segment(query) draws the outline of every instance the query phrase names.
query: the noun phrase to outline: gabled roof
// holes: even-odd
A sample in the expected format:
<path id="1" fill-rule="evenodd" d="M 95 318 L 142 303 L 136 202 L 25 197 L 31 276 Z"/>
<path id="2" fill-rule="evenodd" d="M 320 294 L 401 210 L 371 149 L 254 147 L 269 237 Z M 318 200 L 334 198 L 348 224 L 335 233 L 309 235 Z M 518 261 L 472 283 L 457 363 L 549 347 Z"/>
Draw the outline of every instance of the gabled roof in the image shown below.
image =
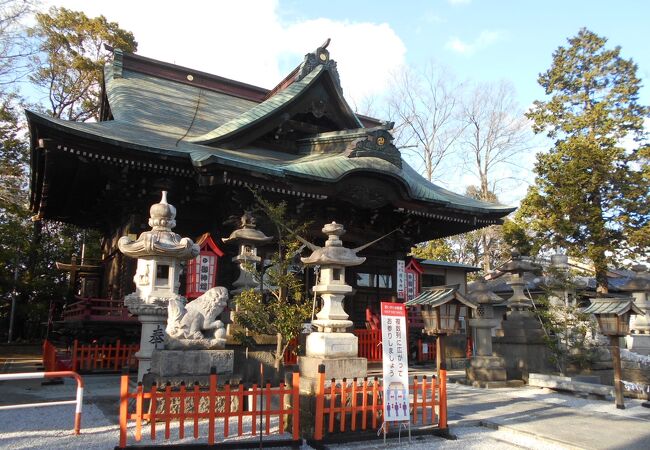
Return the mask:
<path id="1" fill-rule="evenodd" d="M 643 311 L 634 304 L 634 299 L 630 297 L 631 298 L 595 298 L 591 299 L 591 304 L 581 312 L 588 314 L 615 314 L 619 316 L 629 312 L 639 315 L 644 315 Z"/>
<path id="2" fill-rule="evenodd" d="M 246 143 L 253 141 L 259 136 L 249 132 L 255 125 L 283 114 L 288 107 L 296 103 L 318 82 L 323 82 L 322 78 L 331 76 L 330 70 L 324 65 L 319 65 L 299 81 L 293 83 L 278 93 L 217 128 L 203 135 L 188 139 L 188 142 L 207 145 L 215 144 L 221 142 L 226 143 L 237 135 L 250 134 Z M 329 90 L 337 97 L 337 102 L 340 106 L 340 115 L 342 120 L 350 129 L 363 128 L 361 123 L 342 96 L 339 89 L 334 88 Z M 334 84 L 332 79 L 329 84 Z"/>
<path id="3" fill-rule="evenodd" d="M 406 306 L 417 306 L 426 305 L 433 308 L 440 306 L 453 300 L 457 300 L 462 304 L 472 309 L 476 309 L 479 306 L 465 297 L 458 291 L 460 285 L 448 285 L 446 286 L 442 286 L 427 288 L 420 293 L 417 297 L 406 302 Z"/>

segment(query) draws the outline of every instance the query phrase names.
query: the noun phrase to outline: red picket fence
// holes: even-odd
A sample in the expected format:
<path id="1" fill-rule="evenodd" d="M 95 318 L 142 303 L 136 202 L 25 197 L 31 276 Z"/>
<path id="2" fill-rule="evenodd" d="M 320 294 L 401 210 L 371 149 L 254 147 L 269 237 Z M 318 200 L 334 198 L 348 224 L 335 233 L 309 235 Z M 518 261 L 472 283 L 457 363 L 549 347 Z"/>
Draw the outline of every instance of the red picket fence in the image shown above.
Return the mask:
<path id="1" fill-rule="evenodd" d="M 435 343 L 429 342 L 424 342 L 419 338 L 417 345 L 417 361 L 420 362 L 432 361 L 435 362 L 436 360 L 436 347 Z"/>
<path id="2" fill-rule="evenodd" d="M 329 386 L 325 386 L 324 366 L 320 366 L 319 371 L 319 377 L 316 398 L 315 428 L 313 437 L 315 441 L 321 441 L 325 438 L 323 430 L 327 422 L 327 433 L 342 433 L 348 431 L 366 430 L 370 425 L 374 431 L 381 425 L 383 412 L 383 400 L 382 385 L 376 376 L 370 385 L 366 377 L 360 385 L 355 378 L 351 383 L 344 378 L 339 383 L 333 378 Z M 410 405 L 412 424 L 424 426 L 433 425 L 439 429 L 447 429 L 447 411 L 446 370 L 440 370 L 440 379 L 423 377 L 421 382 L 416 376 L 408 389 L 412 394 Z M 334 427 L 337 420 L 339 426 Z"/>
<path id="3" fill-rule="evenodd" d="M 382 361 L 382 347 L 381 342 L 382 338 L 381 329 L 376 330 L 356 329 L 355 328 L 354 333 L 358 338 L 358 356 L 367 358 L 369 362 L 376 361 Z"/>
<path id="4" fill-rule="evenodd" d="M 100 298 L 80 297 L 75 297 L 76 301 L 66 306 L 63 315 L 63 321 L 104 321 L 127 322 L 137 322 L 137 317 L 130 314 L 122 299 L 118 300 Z"/>
<path id="5" fill-rule="evenodd" d="M 261 416 L 263 421 L 262 432 L 267 435 L 271 435 L 271 424 L 272 418 L 278 417 L 278 434 L 285 434 L 285 417 L 291 425 L 291 442 L 300 441 L 299 424 L 299 374 L 295 372 L 292 379 L 292 386 L 287 387 L 283 382 L 277 387 L 272 387 L 268 382 L 264 388 L 254 384 L 251 389 L 244 389 L 244 385 L 217 387 L 217 374 L 211 373 L 207 389 L 196 384 L 189 388 L 182 384 L 178 390 L 172 390 L 169 382 L 161 392 L 155 384 L 148 391 L 144 391 L 140 382 L 135 392 L 129 392 L 129 382 L 128 375 L 122 375 L 120 393 L 120 410 L 119 419 L 120 429 L 119 448 L 125 448 L 127 444 L 127 430 L 129 421 L 135 421 L 134 437 L 137 442 L 141 442 L 143 431 L 143 421 L 147 423 L 151 440 L 155 440 L 157 435 L 157 424 L 164 428 L 164 440 L 171 439 L 171 421 L 178 421 L 178 439 L 184 439 L 185 435 L 186 422 L 192 422 L 192 432 L 195 439 L 200 439 L 200 421 L 207 425 L 207 439 L 209 445 L 215 445 L 215 430 L 222 427 L 224 439 L 231 435 L 257 437 L 260 431 L 257 427 Z M 178 401 L 179 406 L 178 411 L 170 411 L 171 401 Z M 193 406 L 208 404 L 207 411 L 203 412 Z M 245 397 L 249 397 L 250 411 L 244 410 Z M 231 428 L 231 418 L 236 422 L 236 434 Z M 286 408 L 284 399 L 290 397 L 290 406 Z M 156 412 L 162 401 L 164 412 Z M 134 405 L 136 411 L 129 411 L 130 405 Z M 223 410 L 217 408 L 219 398 Z M 258 402 L 264 408 L 258 409 Z M 273 404 L 279 405 L 275 410 Z"/>
<path id="6" fill-rule="evenodd" d="M 137 360 L 134 354 L 140 349 L 138 344 L 123 345 L 118 339 L 115 344 L 103 345 L 96 344 L 80 345 L 76 339 L 73 344 L 72 355 L 72 370 L 77 371 L 91 371 L 95 370 L 112 371 L 120 371 L 124 366 L 137 367 Z"/>

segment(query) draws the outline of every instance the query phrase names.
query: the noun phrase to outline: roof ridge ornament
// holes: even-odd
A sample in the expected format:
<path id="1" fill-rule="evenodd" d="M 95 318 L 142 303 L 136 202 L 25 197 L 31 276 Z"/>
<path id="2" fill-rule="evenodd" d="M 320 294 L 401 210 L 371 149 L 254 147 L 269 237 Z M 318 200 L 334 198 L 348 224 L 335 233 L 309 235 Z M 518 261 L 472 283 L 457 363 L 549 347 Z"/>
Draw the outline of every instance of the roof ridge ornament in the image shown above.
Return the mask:
<path id="1" fill-rule="evenodd" d="M 373 157 L 382 159 L 401 169 L 402 167 L 402 160 L 400 151 L 393 143 L 394 138 L 390 131 L 394 126 L 394 122 L 386 122 L 381 125 L 367 130 L 365 136 L 359 138 L 353 141 L 346 152 L 349 158 L 366 157 Z"/>
<path id="2" fill-rule="evenodd" d="M 303 61 L 293 82 L 297 82 L 301 80 L 320 65 L 323 65 L 326 70 L 328 70 L 334 79 L 336 88 L 342 93 L 339 74 L 338 75 L 337 64 L 335 60 L 330 59 L 330 54 L 327 48 L 332 39 L 327 38 L 327 40 L 313 52 L 306 54 Z"/>

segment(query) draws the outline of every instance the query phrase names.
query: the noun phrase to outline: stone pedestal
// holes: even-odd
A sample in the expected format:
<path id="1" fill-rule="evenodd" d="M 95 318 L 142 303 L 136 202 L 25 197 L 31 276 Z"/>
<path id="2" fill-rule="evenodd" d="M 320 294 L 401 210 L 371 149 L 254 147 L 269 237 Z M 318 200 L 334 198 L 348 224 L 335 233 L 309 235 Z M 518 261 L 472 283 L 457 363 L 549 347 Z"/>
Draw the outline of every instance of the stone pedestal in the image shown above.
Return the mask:
<path id="1" fill-rule="evenodd" d="M 470 364 L 466 372 L 468 381 L 479 384 L 493 382 L 506 382 L 507 378 L 506 365 L 504 358 L 497 356 L 475 356 L 470 359 Z"/>
<path id="2" fill-rule="evenodd" d="M 141 324 L 141 332 L 140 349 L 135 355 L 138 360 L 138 375 L 137 380 L 142 381 L 145 374 L 149 373 L 152 357 L 152 353 L 157 349 L 162 349 L 164 345 L 167 316 L 167 306 L 162 304 L 152 303 L 145 303 L 135 294 L 126 295 L 124 302 L 130 313 L 137 315 L 138 319 Z"/>
<path id="3" fill-rule="evenodd" d="M 155 350 L 152 355 L 150 367 L 150 379 L 160 385 L 170 381 L 184 381 L 188 384 L 197 381 L 201 384 L 208 384 L 211 368 L 215 367 L 218 376 L 227 378 L 229 380 L 233 373 L 234 361 L 234 350 Z"/>
<path id="4" fill-rule="evenodd" d="M 633 334 L 625 337 L 626 344 L 626 348 L 632 352 L 643 355 L 650 355 L 650 334 Z"/>
<path id="5" fill-rule="evenodd" d="M 318 377 L 318 368 L 322 363 L 325 367 L 325 372 L 327 380 L 334 378 L 338 380 L 344 378 L 351 380 L 354 378 L 361 379 L 367 376 L 367 359 L 355 356 L 338 358 L 311 356 L 298 357 L 300 377 L 300 389 L 302 393 L 311 394 L 316 393 Z"/>
<path id="6" fill-rule="evenodd" d="M 306 356 L 328 358 L 356 357 L 358 352 L 358 337 L 351 333 L 339 333 L 317 332 L 312 332 L 307 336 L 306 343 Z"/>
<path id="7" fill-rule="evenodd" d="M 507 313 L 507 320 L 502 321 L 503 336 L 493 340 L 494 354 L 505 358 L 507 375 L 509 380 L 517 379 L 527 381 L 529 371 L 544 373 L 557 368 L 551 364 L 551 354 L 544 340 L 544 332 L 539 322 L 532 312 L 526 310 L 522 311 L 515 310 Z"/>

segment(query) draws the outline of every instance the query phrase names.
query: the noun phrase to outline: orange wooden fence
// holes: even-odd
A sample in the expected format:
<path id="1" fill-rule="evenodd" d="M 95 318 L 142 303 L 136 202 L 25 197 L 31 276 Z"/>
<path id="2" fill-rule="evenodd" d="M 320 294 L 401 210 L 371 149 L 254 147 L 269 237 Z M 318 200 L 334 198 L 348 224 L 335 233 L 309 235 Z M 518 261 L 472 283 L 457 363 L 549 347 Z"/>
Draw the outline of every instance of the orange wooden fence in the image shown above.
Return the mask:
<path id="1" fill-rule="evenodd" d="M 44 371 L 49 372 L 65 370 L 69 370 L 69 359 L 66 363 L 57 352 L 56 348 L 51 342 L 46 339 L 43 343 L 42 363 L 43 365 Z"/>
<path id="2" fill-rule="evenodd" d="M 370 361 L 382 361 L 382 348 L 381 341 L 382 337 L 380 329 L 376 330 L 356 329 L 355 328 L 354 333 L 358 338 L 358 356 L 367 358 Z"/>
<path id="3" fill-rule="evenodd" d="M 325 384 L 326 379 L 323 365 L 319 369 L 319 376 L 316 399 L 316 408 L 314 434 L 314 441 L 323 441 L 325 427 L 328 433 L 342 433 L 348 431 L 366 430 L 370 426 L 374 431 L 383 423 L 383 398 L 382 385 L 376 376 L 371 384 L 366 377 L 359 385 L 356 378 L 350 382 L 344 378 L 339 382 L 333 379 L 327 388 Z M 423 377 L 421 381 L 415 376 L 409 388 L 411 394 L 410 405 L 412 424 L 424 426 L 433 425 L 440 429 L 447 429 L 447 423 L 446 370 L 440 370 L 440 379 Z"/>
<path id="4" fill-rule="evenodd" d="M 140 382 L 135 392 L 129 392 L 129 384 L 128 375 L 123 374 L 121 379 L 119 424 L 120 428 L 119 448 L 125 448 L 127 444 L 127 430 L 129 421 L 135 421 L 134 437 L 137 442 L 141 442 L 143 431 L 143 422 L 147 421 L 151 441 L 157 438 L 157 424 L 161 422 L 160 427 L 164 427 L 164 440 L 171 439 L 171 421 L 178 421 L 178 439 L 185 439 L 186 422 L 191 422 L 193 438 L 200 439 L 200 421 L 207 425 L 207 439 L 209 445 L 214 445 L 216 440 L 215 436 L 218 428 L 222 428 L 224 438 L 231 435 L 257 437 L 260 431 L 267 435 L 272 434 L 271 423 L 273 418 L 278 417 L 277 433 L 281 435 L 285 434 L 285 418 L 291 425 L 291 440 L 295 442 L 300 439 L 299 426 L 299 373 L 293 373 L 292 386 L 287 387 L 283 382 L 277 387 L 271 387 L 270 382 L 263 387 L 254 384 L 251 389 L 244 389 L 244 385 L 217 387 L 217 375 L 213 372 L 210 376 L 208 389 L 204 388 L 196 383 L 189 388 L 181 384 L 179 389 L 172 389 L 169 383 L 161 390 L 154 384 L 150 390 L 144 391 Z M 170 403 L 178 401 L 178 411 L 170 411 Z M 193 405 L 207 404 L 207 411 L 203 412 Z M 249 399 L 249 411 L 244 410 L 245 396 Z M 263 422 L 261 431 L 257 427 L 261 416 Z M 286 397 L 290 398 L 290 406 L 285 406 Z M 135 406 L 135 411 L 129 411 L 131 404 Z M 165 412 L 158 412 L 160 404 Z M 236 427 L 236 433 L 230 426 Z"/>
<path id="5" fill-rule="evenodd" d="M 135 353 L 140 349 L 138 344 L 123 345 L 118 339 L 115 345 L 111 344 L 107 345 L 91 344 L 86 345 L 80 344 L 75 340 L 73 345 L 72 354 L 72 370 L 79 371 L 105 370 L 108 371 L 119 371 L 122 367 L 126 366 L 137 367 Z"/>

